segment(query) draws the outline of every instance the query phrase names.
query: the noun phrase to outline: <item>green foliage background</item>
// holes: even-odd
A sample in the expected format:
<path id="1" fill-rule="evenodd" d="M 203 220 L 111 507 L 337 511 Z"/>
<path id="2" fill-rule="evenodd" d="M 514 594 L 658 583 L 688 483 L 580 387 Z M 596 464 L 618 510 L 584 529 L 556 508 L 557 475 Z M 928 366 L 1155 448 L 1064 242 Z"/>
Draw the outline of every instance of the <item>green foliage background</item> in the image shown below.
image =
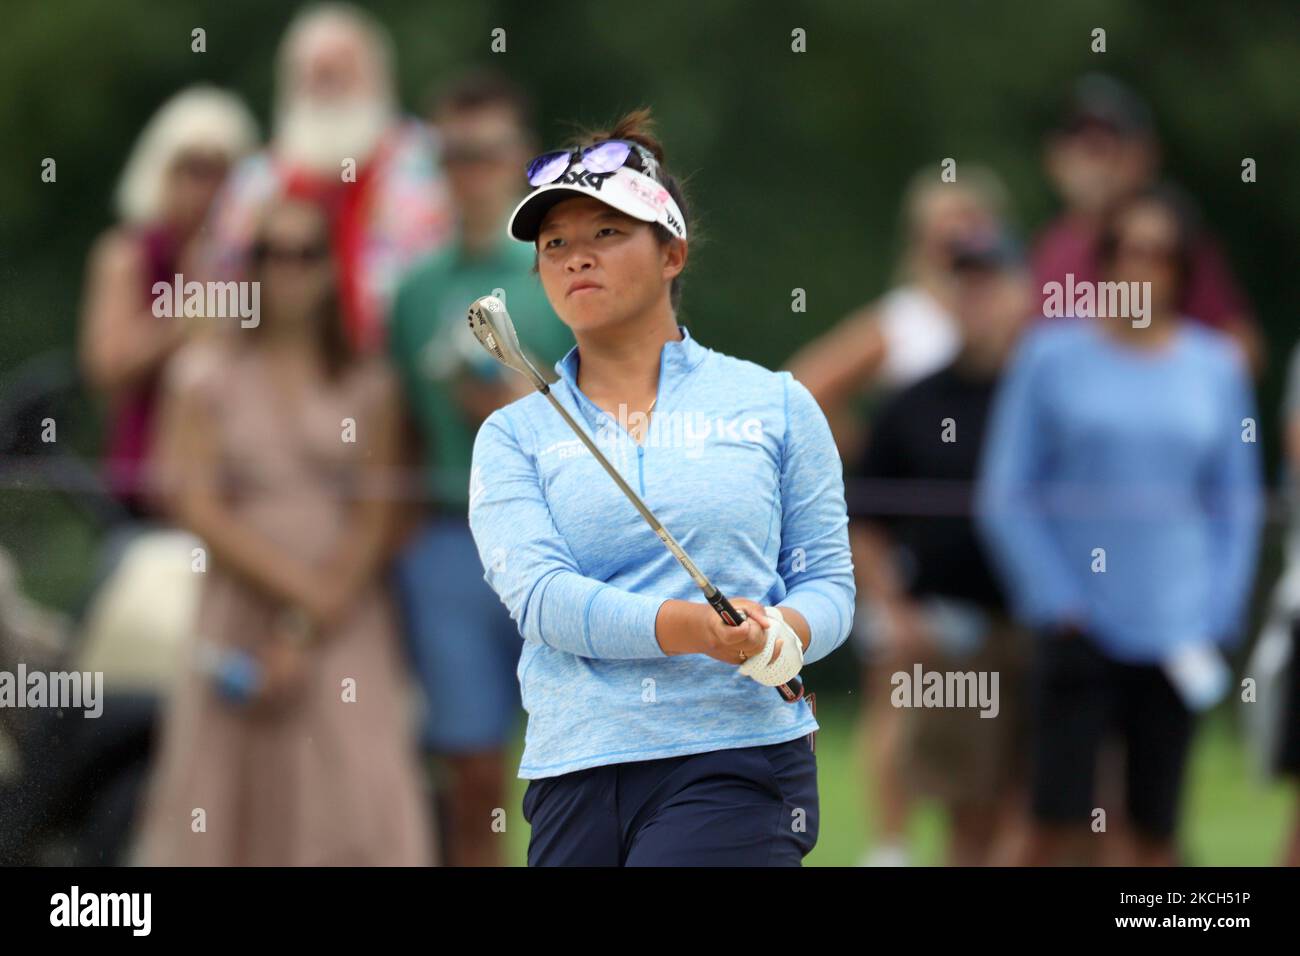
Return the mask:
<path id="1" fill-rule="evenodd" d="M 771 366 L 887 285 L 898 254 L 898 195 L 913 171 L 946 158 L 991 164 L 1011 186 L 1018 231 L 1027 239 L 1055 209 L 1040 169 L 1042 138 L 1073 78 L 1101 69 L 1129 82 L 1152 102 L 1165 147 L 1167 171 L 1197 197 L 1262 320 L 1270 359 L 1260 392 L 1265 450 L 1277 462 L 1276 414 L 1282 370 L 1296 336 L 1294 294 L 1287 286 L 1296 269 L 1300 182 L 1300 5 L 1282 0 L 1247 3 L 1106 1 L 1061 3 L 889 0 L 764 3 L 741 0 L 527 3 L 382 0 L 368 4 L 396 38 L 402 95 L 409 110 L 420 111 L 433 87 L 467 65 L 491 63 L 523 83 L 535 97 L 544 141 L 563 140 L 573 123 L 602 123 L 639 104 L 655 108 L 672 169 L 686 175 L 699 227 L 685 292 L 684 318 L 704 342 Z M 0 21 L 0 375 L 39 352 L 73 346 L 84 258 L 94 237 L 111 222 L 111 191 L 136 133 L 161 102 L 184 85 L 205 80 L 240 92 L 267 126 L 276 44 L 298 5 L 240 0 L 100 2 L 96 0 L 8 0 Z M 1274 860 L 1285 814 L 1282 794 L 1253 791 L 1222 714 L 1198 749 L 1194 771 L 1192 848 L 1199 862 L 1258 863 Z M 69 608 L 85 590 L 95 542 L 92 533 L 51 493 L 0 487 L 0 544 L 17 554 L 34 597 Z M 815 862 L 851 863 L 863 839 L 861 769 L 853 749 L 854 663 L 847 652 L 813 672 L 828 711 L 822 774 L 825 823 Z M 68 430 L 79 447 L 93 451 L 97 431 L 90 410 Z M 938 823 L 921 817 L 923 857 L 937 861 Z M 796 286 L 807 290 L 808 313 L 791 314 L 789 297 Z M 1258 162 L 1258 183 L 1241 183 L 1241 160 L 1249 155 Z M 57 184 L 40 182 L 43 158 L 58 160 Z M 808 53 L 791 53 L 791 29 L 807 30 Z M 1091 30 L 1106 29 L 1108 53 L 1090 52 Z M 494 28 L 506 30 L 507 52 L 493 55 L 489 47 Z M 191 29 L 206 30 L 207 53 L 191 53 Z M 1260 573 L 1263 588 L 1273 581 L 1275 551 Z"/>
<path id="2" fill-rule="evenodd" d="M 1300 99 L 1300 7 L 1293 3 L 1043 3 L 885 0 L 765 4 L 736 0 L 528 3 L 387 0 L 366 5 L 390 27 L 397 40 L 401 86 L 408 107 L 419 109 L 431 86 L 468 64 L 492 62 L 526 85 L 536 98 L 548 142 L 566 133 L 566 121 L 603 122 L 631 105 L 650 104 L 658 112 L 671 166 L 689 175 L 706 242 L 696 247 L 685 311 L 706 338 L 763 363 L 778 364 L 797 346 L 882 288 L 896 258 L 898 190 L 913 170 L 947 157 L 991 163 L 1011 184 L 1021 229 L 1028 235 L 1054 208 L 1039 168 L 1042 133 L 1072 78 L 1099 67 L 1133 83 L 1155 106 L 1171 172 L 1198 196 L 1263 318 L 1278 361 L 1291 340 L 1292 297 L 1281 286 L 1295 266 L 1300 179 L 1296 177 Z M 242 93 L 263 121 L 268 117 L 274 49 L 296 5 L 222 0 L 171 3 L 23 2 L 6 4 L 0 38 L 0 123 L 6 145 L 0 158 L 0 371 L 28 354 L 72 340 L 81 267 L 88 243 L 110 220 L 109 196 L 133 138 L 157 105 L 184 84 L 206 79 Z M 790 289 L 808 289 L 809 313 L 790 314 Z M 41 159 L 58 159 L 58 184 L 40 183 Z M 1240 182 L 1242 157 L 1258 160 L 1259 183 Z M 1107 29 L 1108 53 L 1090 53 L 1090 30 Z M 792 28 L 807 30 L 808 53 L 790 52 Z M 190 30 L 207 31 L 207 53 L 190 52 Z M 490 32 L 506 30 L 507 53 L 489 53 Z"/>

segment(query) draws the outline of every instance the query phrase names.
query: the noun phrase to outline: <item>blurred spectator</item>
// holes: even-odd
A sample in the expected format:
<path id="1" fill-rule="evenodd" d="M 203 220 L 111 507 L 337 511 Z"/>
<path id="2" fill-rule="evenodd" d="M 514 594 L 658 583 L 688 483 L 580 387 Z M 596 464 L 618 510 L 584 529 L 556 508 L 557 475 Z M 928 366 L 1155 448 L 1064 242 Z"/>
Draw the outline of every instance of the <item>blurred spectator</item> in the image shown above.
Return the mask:
<path id="1" fill-rule="evenodd" d="M 957 182 L 942 183 L 935 168 L 918 171 L 904 192 L 902 215 L 906 246 L 898 267 L 898 284 L 881 298 L 844 318 L 837 325 L 795 353 L 786 368 L 813 393 L 832 426 L 843 461 L 857 461 L 865 435 L 861 411 L 853 404 L 876 389 L 897 390 L 946 365 L 955 355 L 961 342 L 952 316 L 953 296 L 950 255 L 953 242 L 997 224 L 1006 210 L 1005 188 L 993 173 L 974 165 L 962 167 Z"/>
<path id="2" fill-rule="evenodd" d="M 971 495 L 989 407 L 1002 365 L 1034 302 L 1021 251 L 1001 232 L 968 237 L 953 247 L 954 312 L 961 348 L 953 361 L 889 398 L 876 418 L 860 473 L 864 483 L 850 498 L 853 535 L 864 578 L 868 667 L 864 673 L 871 729 L 887 728 L 890 738 L 875 732 L 869 763 L 897 758 L 900 766 L 876 767 L 872 781 L 907 781 L 907 793 L 879 789 L 883 823 L 877 850 L 867 857 L 868 862 L 905 862 L 906 810 L 910 796 L 936 797 L 950 816 L 948 862 L 961 866 L 996 864 L 999 839 L 1012 836 L 1022 799 L 1022 708 L 1019 701 L 1024 641 L 1007 616 L 1003 595 L 983 552 L 971 516 Z M 890 678 L 901 670 L 910 676 L 915 662 L 929 670 L 998 673 L 997 715 L 981 718 L 979 709 L 917 709 L 891 714 Z"/>
<path id="3" fill-rule="evenodd" d="M 533 271 L 535 251 L 507 237 L 506 221 L 525 184 L 524 169 L 534 149 L 528 104 L 522 92 L 500 76 L 484 72 L 462 76 L 438 97 L 433 117 L 443 137 L 442 159 L 458 220 L 458 232 L 448 248 L 418 264 L 402 283 L 395 302 L 389 344 L 422 440 L 430 506 L 425 525 L 400 559 L 398 579 L 412 652 L 424 687 L 427 709 L 423 737 L 424 748 L 450 761 L 451 789 L 446 835 L 448 860 L 455 865 L 501 865 L 501 839 L 489 826 L 493 809 L 505 805 L 505 749 L 516 730 L 521 709 L 516 673 L 521 638 L 504 605 L 485 581 L 467 519 L 470 463 L 475 434 L 484 418 L 528 389 L 522 377 L 504 372 L 471 335 L 465 317 L 473 299 L 494 292 L 506 300 L 522 343 L 544 375 L 554 381 L 550 368 L 574 345 L 572 334 L 553 312 Z"/>
<path id="4" fill-rule="evenodd" d="M 396 459 L 400 411 L 396 386 L 379 359 L 354 358 L 340 327 L 327 221 L 317 206 L 286 199 L 269 205 L 252 247 L 250 278 L 262 283 L 260 324 L 189 344 L 169 367 L 158 460 L 179 522 L 204 540 L 207 550 L 194 647 L 172 698 L 143 829 L 143 861 L 152 864 L 259 865 L 419 864 L 428 862 L 431 845 L 404 700 L 404 677 L 394 614 L 379 573 L 391 522 L 391 496 L 385 484 Z M 246 683 L 232 687 L 229 669 L 209 666 L 213 659 L 243 661 Z M 205 829 L 198 829 L 193 808 L 203 808 Z"/>
<path id="5" fill-rule="evenodd" d="M 159 691 L 174 671 L 175 648 L 189 635 L 198 579 L 189 569 L 190 536 L 156 528 L 162 503 L 152 480 L 154 438 L 165 368 L 192 328 L 186 317 L 160 305 L 155 284 L 171 287 L 192 277 L 210 207 L 232 165 L 257 147 L 257 128 L 249 111 L 237 97 L 210 86 L 193 86 L 171 97 L 153 116 L 136 141 L 117 187 L 116 204 L 121 222 L 99 238 L 89 258 L 80 329 L 80 363 L 85 380 L 108 404 L 105 487 L 126 509 L 92 509 L 112 522 L 100 546 L 92 593 L 60 666 L 104 675 L 104 714 L 94 721 L 66 720 L 57 712 L 39 713 L 23 741 L 29 758 L 16 794 L 0 797 L 4 809 L 0 858 L 68 861 L 96 865 L 125 863 L 133 814 L 146 777 Z"/>
<path id="6" fill-rule="evenodd" d="M 1118 205 L 1155 183 L 1160 167 L 1160 146 L 1148 105 L 1124 85 L 1106 75 L 1088 74 L 1076 83 L 1060 125 L 1048 138 L 1045 156 L 1046 172 L 1065 204 L 1064 211 L 1039 234 L 1031 256 L 1038 289 L 1052 282 L 1065 283 L 1067 274 L 1073 274 L 1075 281 L 1096 282 L 1099 270 L 1097 238 L 1108 216 Z M 1191 251 L 1188 275 L 1182 285 L 1178 307 L 1182 316 L 1225 332 L 1236 338 L 1254 368 L 1261 366 L 1262 344 L 1251 311 L 1216 240 L 1202 229 Z"/>
<path id="7" fill-rule="evenodd" d="M 339 266 L 339 285 L 346 331 L 352 346 L 366 352 L 382 349 L 391 297 L 402 273 L 419 257 L 442 244 L 451 230 L 450 211 L 436 160 L 437 136 L 421 122 L 401 117 L 396 99 L 392 41 L 384 27 L 364 11 L 346 4 L 332 3 L 307 7 L 292 21 L 281 44 L 276 65 L 276 99 L 270 148 L 238 167 L 214 214 L 215 243 L 207 267 L 224 278 L 237 269 L 264 204 L 283 190 L 310 197 L 329 211 L 332 249 Z"/>
<path id="8" fill-rule="evenodd" d="M 185 335 L 185 325 L 178 317 L 158 318 L 153 311 L 153 286 L 157 281 L 172 286 L 176 274 L 188 274 L 194 262 L 201 226 L 232 163 L 256 147 L 256 124 L 245 106 L 234 96 L 208 86 L 195 86 L 176 94 L 158 110 L 137 140 L 118 185 L 117 204 L 121 222 L 98 239 L 89 258 L 83 304 L 80 337 L 80 360 L 87 382 L 109 405 L 107 453 L 108 485 L 134 515 L 143 516 L 151 510 L 144 487 L 159 379 L 164 364 Z"/>
<path id="9" fill-rule="evenodd" d="M 877 393 L 897 391 L 949 364 L 960 349 L 960 330 L 952 314 L 955 292 L 951 253 L 958 242 L 997 228 L 1006 206 L 1005 190 L 995 175 L 980 166 L 963 166 L 957 182 L 943 183 L 934 168 L 918 170 L 904 192 L 901 220 L 906 245 L 897 270 L 899 284 L 877 301 L 848 316 L 797 353 L 786 366 L 812 392 L 829 420 L 843 462 L 859 463 L 867 435 L 860 400 Z M 883 864 L 905 863 L 904 831 L 909 803 L 898 765 L 903 726 L 899 712 L 878 695 L 868 702 L 864 716 L 872 766 L 871 780 L 883 816 L 876 849 L 867 862 Z M 858 595 L 863 599 L 854 627 L 860 636 L 869 614 L 864 602 L 874 583 L 868 579 L 871 557 L 862 550 L 862 536 L 851 536 Z M 865 680 L 874 685 L 887 678 L 892 669 L 868 660 Z"/>
<path id="10" fill-rule="evenodd" d="M 1098 242 L 1099 271 L 1108 281 L 1149 283 L 1149 326 L 1120 318 L 1080 319 L 1042 324 L 1027 336 L 996 399 L 977 495 L 979 523 L 1019 616 L 1037 631 L 1031 681 L 1033 827 L 1025 847 L 1023 863 L 1058 862 L 1083 848 L 1098 804 L 1094 788 L 1098 751 L 1114 732 L 1124 741 L 1127 815 L 1134 832 L 1133 862 L 1173 865 L 1181 790 L 1196 712 L 1210 707 L 1228 690 L 1229 672 L 1216 646 L 1236 639 L 1250 594 L 1262 507 L 1257 444 L 1248 429 L 1256 419 L 1248 376 L 1238 347 L 1219 332 L 1188 322 L 1179 312 L 1198 242 L 1190 209 L 1180 196 L 1162 188 L 1143 191 L 1119 204 Z"/>
<path id="11" fill-rule="evenodd" d="M 1287 617 L 1286 625 L 1290 641 L 1289 664 L 1282 670 L 1285 675 L 1282 691 L 1285 698 L 1281 711 L 1281 734 L 1275 769 L 1300 785 L 1300 519 L 1300 435 L 1300 344 L 1294 348 L 1290 360 L 1284 407 L 1284 436 L 1286 479 L 1292 513 L 1286 548 L 1286 571 L 1278 585 L 1278 601 Z M 1297 787 L 1297 798 L 1292 834 L 1284 856 L 1285 865 L 1300 866 L 1300 787 Z"/>

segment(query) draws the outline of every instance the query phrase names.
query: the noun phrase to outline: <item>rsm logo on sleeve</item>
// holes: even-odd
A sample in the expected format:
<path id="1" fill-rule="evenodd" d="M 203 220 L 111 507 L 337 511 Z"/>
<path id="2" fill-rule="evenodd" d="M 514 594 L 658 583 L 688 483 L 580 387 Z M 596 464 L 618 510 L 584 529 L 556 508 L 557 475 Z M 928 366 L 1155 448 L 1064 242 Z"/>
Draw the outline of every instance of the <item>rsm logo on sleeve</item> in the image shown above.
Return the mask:
<path id="1" fill-rule="evenodd" d="M 151 930 L 151 893 L 81 893 L 78 886 L 73 885 L 69 893 L 56 893 L 51 898 L 50 925 L 56 927 L 131 927 L 134 936 L 148 936 Z"/>

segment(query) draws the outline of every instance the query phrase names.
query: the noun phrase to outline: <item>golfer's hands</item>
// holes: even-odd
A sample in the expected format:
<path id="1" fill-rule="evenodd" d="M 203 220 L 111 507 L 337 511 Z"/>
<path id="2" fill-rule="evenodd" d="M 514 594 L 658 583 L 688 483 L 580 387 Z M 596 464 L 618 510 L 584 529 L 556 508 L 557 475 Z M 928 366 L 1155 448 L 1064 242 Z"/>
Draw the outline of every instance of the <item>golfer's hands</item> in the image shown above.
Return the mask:
<path id="1" fill-rule="evenodd" d="M 662 649 L 668 654 L 702 653 L 723 662 L 738 666 L 748 659 L 761 653 L 767 644 L 766 626 L 771 622 L 762 605 L 748 599 L 731 597 L 730 602 L 734 608 L 746 615 L 746 620 L 735 626 L 727 625 L 708 603 L 668 600 L 662 605 L 656 623 L 656 635 Z M 780 655 L 781 642 L 779 638 L 770 657 L 773 661 Z"/>
<path id="2" fill-rule="evenodd" d="M 766 614 L 770 625 L 766 628 L 767 640 L 772 644 L 772 653 L 768 653 L 766 648 L 756 657 L 751 657 L 740 666 L 740 672 L 762 685 L 772 687 L 788 683 L 797 676 L 804 663 L 802 643 L 798 635 L 786 621 L 782 610 L 777 607 L 766 607 Z"/>

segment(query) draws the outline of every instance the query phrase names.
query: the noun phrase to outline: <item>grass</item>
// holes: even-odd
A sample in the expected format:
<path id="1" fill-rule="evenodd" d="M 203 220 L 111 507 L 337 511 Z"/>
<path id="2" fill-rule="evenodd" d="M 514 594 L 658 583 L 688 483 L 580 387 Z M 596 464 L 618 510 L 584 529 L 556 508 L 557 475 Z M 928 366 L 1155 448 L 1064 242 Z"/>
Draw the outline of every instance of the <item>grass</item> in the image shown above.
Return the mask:
<path id="1" fill-rule="evenodd" d="M 1183 835 L 1189 862 L 1194 865 L 1235 866 L 1275 866 L 1287 835 L 1295 797 L 1285 784 L 1259 782 L 1247 764 L 1247 756 L 1227 716 L 1217 712 L 1203 723 L 1196 737 L 1184 800 Z M 821 809 L 821 827 L 817 846 L 804 863 L 811 866 L 853 866 L 867 847 L 873 824 L 866 794 L 861 742 L 853 706 L 819 703 L 819 719 L 823 728 L 817 739 Z M 909 827 L 916 861 L 921 865 L 940 865 L 947 831 L 944 817 L 936 804 L 920 804 Z M 510 863 L 524 865 L 529 830 L 518 812 L 527 782 L 516 779 L 508 831 Z M 512 766 L 517 766 L 521 741 L 512 753 Z"/>

